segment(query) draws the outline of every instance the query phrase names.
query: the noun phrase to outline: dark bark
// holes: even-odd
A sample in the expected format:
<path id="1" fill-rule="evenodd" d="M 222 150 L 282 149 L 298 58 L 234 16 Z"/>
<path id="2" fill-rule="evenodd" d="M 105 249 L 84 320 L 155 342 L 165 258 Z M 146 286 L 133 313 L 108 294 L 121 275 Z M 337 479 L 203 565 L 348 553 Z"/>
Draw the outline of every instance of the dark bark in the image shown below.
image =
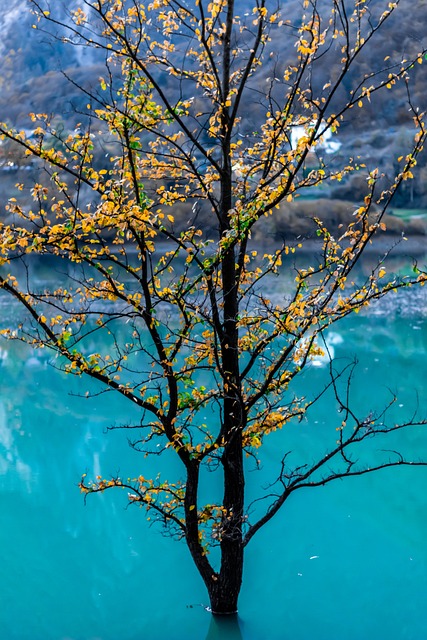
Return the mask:
<path id="1" fill-rule="evenodd" d="M 199 541 L 198 532 L 197 504 L 199 477 L 199 465 L 192 461 L 187 464 L 187 478 L 185 502 L 186 526 L 186 542 L 195 564 L 209 592 L 213 581 L 215 577 L 214 571 Z"/>
<path id="2" fill-rule="evenodd" d="M 245 485 L 243 465 L 242 433 L 246 420 L 242 396 L 239 364 L 238 325 L 238 273 L 236 267 L 235 249 L 232 247 L 225 251 L 222 261 L 223 322 L 221 341 L 221 352 L 223 387 L 223 421 L 221 433 L 225 445 L 221 460 L 224 474 L 224 490 L 223 505 L 225 512 L 221 533 L 221 562 L 219 571 L 208 588 L 212 612 L 219 615 L 236 613 L 243 572 L 243 543 L 242 528 L 244 504 L 244 489 Z M 220 210 L 221 214 L 220 233 L 223 238 L 231 229 L 230 218 L 233 204 L 232 187 L 232 173 L 230 147 L 230 119 L 228 107 L 224 106 L 222 113 L 222 164 Z M 233 25 L 234 1 L 230 0 L 228 4 L 222 63 L 223 70 L 222 94 L 224 99 L 228 96 L 230 81 L 231 47 L 231 36 Z"/>
<path id="3" fill-rule="evenodd" d="M 240 570 L 241 561 L 236 559 L 235 567 L 231 566 L 228 566 L 223 580 L 218 579 L 209 591 L 211 610 L 214 615 L 232 615 L 237 613 L 238 609 L 238 599 L 241 583 L 233 574 L 234 569 Z"/>
<path id="4" fill-rule="evenodd" d="M 242 582 L 244 551 L 242 532 L 242 528 L 244 501 L 244 478 L 241 439 L 241 426 L 237 423 L 235 432 L 231 437 L 231 442 L 226 448 L 222 460 L 224 471 L 224 499 L 223 504 L 227 513 L 223 526 L 221 544 L 221 564 L 219 573 L 209 592 L 212 612 L 216 614 L 229 614 L 236 613 L 238 608 L 238 598 Z"/>

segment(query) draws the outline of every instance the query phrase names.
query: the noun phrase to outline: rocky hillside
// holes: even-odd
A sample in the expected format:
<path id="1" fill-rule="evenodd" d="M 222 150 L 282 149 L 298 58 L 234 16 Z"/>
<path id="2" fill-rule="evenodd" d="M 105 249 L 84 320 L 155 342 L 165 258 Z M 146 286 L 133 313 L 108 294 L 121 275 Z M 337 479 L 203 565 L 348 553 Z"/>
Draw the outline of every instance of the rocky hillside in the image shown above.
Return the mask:
<path id="1" fill-rule="evenodd" d="M 8 0 L 0 15 L 2 65 L 0 69 L 0 119 L 20 128 L 27 127 L 29 112 L 46 112 L 57 114 L 65 128 L 73 128 L 84 112 L 87 99 L 75 85 L 94 89 L 105 71 L 103 54 L 80 46 L 65 46 L 61 41 L 59 28 L 49 34 L 39 29 L 31 29 L 35 20 L 30 11 L 28 0 Z M 341 149 L 329 157 L 332 164 L 350 156 L 361 156 L 368 166 L 379 166 L 384 175 L 394 175 L 396 158 L 409 150 L 413 136 L 405 84 L 401 83 L 389 91 L 376 94 L 364 109 L 355 109 L 352 121 L 341 128 L 338 136 Z M 374 44 L 347 77 L 342 90 L 343 101 L 359 78 L 381 67 L 387 56 L 396 61 L 415 53 L 427 46 L 424 26 L 427 22 L 427 0 L 401 0 L 398 10 L 376 35 Z M 427 208 L 427 157 L 420 160 L 420 167 L 415 179 L 406 185 L 395 204 L 411 208 Z M 262 73 L 265 80 L 272 73 L 272 59 L 278 72 L 295 56 L 294 41 L 274 38 L 271 47 L 272 56 L 268 57 Z M 344 201 L 356 201 L 363 197 L 365 181 L 357 176 L 350 182 L 337 185 L 333 192 L 321 192 L 317 197 Z M 411 99 L 420 110 L 427 110 L 426 84 L 427 80 L 427 59 L 424 65 L 415 65 L 412 70 Z M 337 72 L 340 56 L 339 50 L 332 50 L 317 65 L 314 83 L 322 86 Z M 284 0 L 286 16 L 297 27 L 303 14 L 302 0 Z M 82 0 L 54 0 L 51 7 L 65 22 L 69 10 L 82 3 Z M 387 6 L 386 0 L 367 0 L 374 17 Z M 252 106 L 246 117 L 254 131 L 259 126 L 256 110 Z M 8 177 L 3 173 L 0 198 L 13 182 L 13 176 Z M 241 12 L 247 11 L 248 1 L 239 0 Z M 327 5 L 333 0 L 318 0 L 319 9 Z"/>
<path id="2" fill-rule="evenodd" d="M 96 84 L 104 62 L 102 53 L 79 46 L 66 46 L 60 41 L 61 29 L 51 26 L 51 34 L 31 28 L 35 20 L 29 0 L 7 0 L 0 13 L 0 27 L 2 35 L 0 46 L 2 61 L 0 72 L 0 116 L 16 124 L 31 110 L 45 111 L 60 107 L 62 111 L 74 105 L 78 92 L 72 88 L 63 75 L 63 70 L 76 81 Z M 401 0 L 398 9 L 377 34 L 368 54 L 364 55 L 348 77 L 344 88 L 350 86 L 354 80 L 382 66 L 384 58 L 388 56 L 394 61 L 410 56 L 427 46 L 425 27 L 427 23 L 427 0 Z M 406 124 L 407 104 L 406 88 L 402 85 L 391 92 L 384 92 L 354 118 L 353 129 L 361 134 L 373 118 L 381 130 Z M 279 38 L 273 39 L 274 62 L 277 71 L 295 57 L 293 40 L 284 38 L 282 31 Z M 338 48 L 323 59 L 317 66 L 317 76 L 314 80 L 320 87 L 332 77 L 338 67 L 340 54 Z M 412 95 L 413 101 L 422 108 L 426 101 L 425 94 L 426 70 L 423 65 L 413 69 Z M 287 0 L 283 4 L 287 18 L 297 27 L 301 20 L 303 0 Z M 52 10 L 59 19 L 66 21 L 68 11 L 81 4 L 81 0 L 55 0 Z M 388 6 L 386 0 L 369 0 L 373 17 Z M 247 1 L 239 0 L 240 10 L 244 13 L 248 5 Z M 321 11 L 323 6 L 329 6 L 332 0 L 318 3 Z M 265 64 L 265 75 L 270 74 L 272 68 Z"/>

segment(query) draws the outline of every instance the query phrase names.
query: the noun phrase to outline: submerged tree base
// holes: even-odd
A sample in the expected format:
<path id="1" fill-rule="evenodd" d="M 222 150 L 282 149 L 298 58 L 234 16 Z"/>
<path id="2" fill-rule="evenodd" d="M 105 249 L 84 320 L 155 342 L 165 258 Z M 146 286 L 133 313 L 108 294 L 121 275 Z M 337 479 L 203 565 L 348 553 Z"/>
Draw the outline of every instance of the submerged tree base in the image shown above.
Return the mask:
<path id="1" fill-rule="evenodd" d="M 211 595 L 211 602 L 209 610 L 213 615 L 218 617 L 227 616 L 237 616 L 238 612 L 238 608 L 237 603 L 238 594 L 234 597 L 231 598 L 221 594 L 213 598 Z"/>
<path id="2" fill-rule="evenodd" d="M 214 610 L 211 608 L 207 609 L 215 616 L 237 616 L 238 612 L 238 610 L 237 609 L 233 611 L 220 611 Z"/>

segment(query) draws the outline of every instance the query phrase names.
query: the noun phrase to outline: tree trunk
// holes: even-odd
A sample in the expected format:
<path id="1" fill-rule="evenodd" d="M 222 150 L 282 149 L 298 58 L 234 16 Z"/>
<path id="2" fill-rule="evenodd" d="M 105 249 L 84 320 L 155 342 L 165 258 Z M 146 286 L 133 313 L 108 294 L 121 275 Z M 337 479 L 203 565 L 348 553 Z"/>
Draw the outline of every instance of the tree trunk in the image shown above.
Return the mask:
<path id="1" fill-rule="evenodd" d="M 238 425 L 225 448 L 222 458 L 222 463 L 224 471 L 224 493 L 223 504 L 225 511 L 222 523 L 220 548 L 221 552 L 221 562 L 219 571 L 215 572 L 200 544 L 198 537 L 198 528 L 197 511 L 190 506 L 197 504 L 198 476 L 199 468 L 197 463 L 192 462 L 187 469 L 186 514 L 186 537 L 187 545 L 199 572 L 204 581 L 208 591 L 212 613 L 218 615 L 228 615 L 237 613 L 238 598 L 242 581 L 244 549 L 242 532 L 244 497 L 244 484 L 241 424 L 241 417 L 235 414 L 237 403 L 233 400 L 234 411 L 230 411 L 229 419 L 233 425 L 237 419 Z M 228 397 L 226 404 L 231 401 Z"/>
<path id="2" fill-rule="evenodd" d="M 221 568 L 208 588 L 212 613 L 216 615 L 229 615 L 237 613 L 238 601 L 242 580 L 244 554 L 242 529 L 243 523 L 245 479 L 243 465 L 242 434 L 246 421 L 241 387 L 239 358 L 238 303 L 238 278 L 236 264 L 235 247 L 231 246 L 224 254 L 222 264 L 223 320 L 221 342 L 221 356 L 223 383 L 223 422 L 221 432 L 225 445 L 221 459 L 224 475 L 224 492 L 223 503 L 224 513 L 221 532 Z M 223 239 L 231 229 L 233 194 L 233 177 L 230 142 L 231 130 L 229 108 L 225 104 L 221 112 L 222 165 L 220 209 L 221 213 L 220 226 L 220 234 Z M 222 70 L 222 95 L 224 100 L 229 97 L 231 65 L 231 39 L 233 27 L 234 0 L 228 0 L 223 43 Z"/>
<path id="3" fill-rule="evenodd" d="M 228 577 L 227 575 L 224 580 L 218 579 L 209 591 L 209 595 L 212 614 L 217 615 L 229 615 L 236 614 L 238 609 L 238 598 L 240 589 L 240 585 L 235 584 L 233 572 L 233 568 L 229 567 Z M 231 580 L 226 579 L 231 577 Z"/>
<path id="4" fill-rule="evenodd" d="M 241 416 L 237 416 L 235 412 L 238 402 L 234 402 L 234 410 L 235 430 L 225 448 L 222 460 L 224 471 L 224 494 L 223 505 L 226 511 L 221 532 L 221 563 L 220 570 L 210 585 L 209 591 L 212 613 L 219 615 L 236 614 L 238 607 L 238 599 L 242 582 L 244 551 L 242 531 L 244 504 L 244 486 L 245 488 L 243 465 L 242 438 L 242 423 Z"/>

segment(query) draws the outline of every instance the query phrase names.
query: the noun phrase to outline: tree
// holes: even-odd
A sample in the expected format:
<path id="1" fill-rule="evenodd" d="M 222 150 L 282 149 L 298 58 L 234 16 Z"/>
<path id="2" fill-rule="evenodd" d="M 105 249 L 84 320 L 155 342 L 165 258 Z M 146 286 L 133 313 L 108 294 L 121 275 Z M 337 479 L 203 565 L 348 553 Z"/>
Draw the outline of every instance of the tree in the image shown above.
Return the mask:
<path id="1" fill-rule="evenodd" d="M 410 178 L 427 135 L 421 113 L 411 104 L 409 72 L 423 57 L 423 51 L 406 60 L 390 58 L 360 77 L 357 65 L 399 3 L 380 3 L 304 0 L 298 21 L 291 22 L 279 4 L 258 0 L 238 12 L 232 0 L 203 1 L 155 0 L 146 6 L 136 0 L 85 0 L 65 21 L 34 0 L 38 28 L 47 23 L 59 39 L 106 53 L 105 74 L 95 91 L 86 91 L 88 106 L 80 127 L 67 135 L 48 114 L 31 114 L 35 129 L 31 138 L 2 124 L 1 135 L 21 145 L 39 164 L 42 177 L 31 187 L 32 205 L 25 204 L 26 184 L 17 185 L 24 200 L 11 197 L 8 207 L 13 222 L 1 224 L 1 288 L 24 306 L 29 321 L 3 331 L 7 337 L 52 350 L 64 372 L 92 377 L 139 409 L 141 422 L 121 427 L 137 434 L 130 444 L 147 456 L 157 456 L 159 467 L 173 455 L 181 465 L 175 481 L 153 478 L 140 477 L 82 478 L 80 486 L 85 496 L 117 487 L 127 488 L 129 503 L 140 505 L 173 536 L 184 540 L 209 593 L 212 613 L 236 613 L 246 546 L 259 529 L 268 523 L 296 490 L 395 466 L 426 464 L 389 451 L 370 465 L 362 460 L 365 441 L 426 422 L 416 416 L 404 423 L 389 422 L 388 409 L 362 416 L 349 401 L 354 362 L 338 369 L 331 360 L 325 388 L 313 397 L 298 397 L 293 385 L 314 358 L 328 350 L 323 335 L 328 327 L 385 295 L 406 286 L 425 283 L 427 275 L 415 265 L 413 278 L 386 277 L 386 251 L 361 283 L 352 275 L 367 246 L 385 231 L 384 217 L 400 185 Z M 283 301 L 270 301 L 265 293 L 269 279 L 281 272 L 283 258 L 301 251 L 305 239 L 285 239 L 280 247 L 262 255 L 251 242 L 251 233 L 271 216 L 284 215 L 280 204 L 357 172 L 366 175 L 366 194 L 337 239 L 320 219 L 313 215 L 311 236 L 319 240 L 312 266 L 294 269 L 294 285 Z M 390 181 L 355 157 L 332 169 L 322 156 L 322 139 L 345 123 L 355 110 L 402 82 L 415 127 L 413 147 L 399 161 L 400 170 Z M 319 458 L 293 467 L 291 453 L 279 452 L 275 489 L 251 506 L 245 503 L 245 475 L 249 464 L 257 466 L 259 451 L 268 435 L 306 417 L 324 393 L 332 393 L 337 411 L 332 443 Z M 31 254 L 55 256 L 74 266 L 72 277 L 50 292 L 31 286 Z M 204 499 L 199 485 L 219 475 L 222 495 Z M 285 39 L 284 62 L 274 55 L 276 45 Z M 296 125 L 303 129 L 293 146 L 290 139 Z"/>

